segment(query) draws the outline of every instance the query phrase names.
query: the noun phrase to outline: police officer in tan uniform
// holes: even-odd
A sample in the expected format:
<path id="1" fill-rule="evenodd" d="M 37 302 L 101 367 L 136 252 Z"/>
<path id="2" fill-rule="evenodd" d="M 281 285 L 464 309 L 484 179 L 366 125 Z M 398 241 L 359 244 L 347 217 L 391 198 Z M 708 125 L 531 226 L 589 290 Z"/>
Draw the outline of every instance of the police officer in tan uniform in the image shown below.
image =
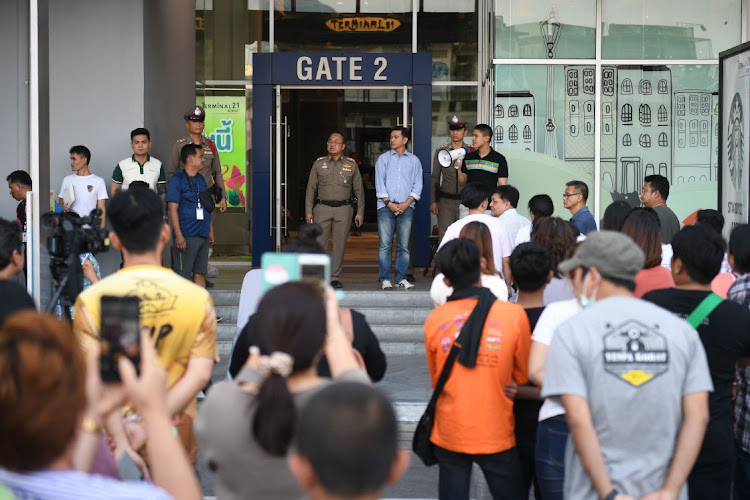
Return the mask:
<path id="1" fill-rule="evenodd" d="M 224 212 L 227 207 L 225 186 L 221 171 L 221 164 L 215 144 L 203 134 L 204 129 L 205 111 L 202 107 L 197 105 L 189 108 L 184 115 L 185 123 L 189 135 L 180 139 L 174 144 L 166 170 L 167 183 L 180 168 L 184 168 L 180 163 L 180 152 L 185 145 L 193 143 L 201 146 L 203 153 L 203 166 L 200 173 L 204 178 L 207 186 L 211 188 L 215 182 L 222 193 L 222 198 L 219 204 L 220 211 Z"/>
<path id="2" fill-rule="evenodd" d="M 364 223 L 364 191 L 361 176 L 355 159 L 341 155 L 346 146 L 342 133 L 334 132 L 329 137 L 327 143 L 328 154 L 317 159 L 312 166 L 307 185 L 305 205 L 305 221 L 321 224 L 323 231 L 319 241 L 323 247 L 327 248 L 329 234 L 332 234 L 332 248 L 331 287 L 342 288 L 340 277 L 343 265 L 344 252 L 352 218 L 352 208 L 353 196 L 358 199 L 355 223 L 359 228 Z"/>
<path id="3" fill-rule="evenodd" d="M 449 150 L 465 147 L 473 148 L 463 142 L 467 132 L 467 121 L 456 115 L 450 115 L 447 120 L 451 142 L 440 146 L 435 150 L 432 167 L 431 180 L 431 201 L 430 209 L 433 214 L 437 215 L 439 235 L 437 241 L 441 241 L 448 226 L 459 219 L 460 194 L 463 187 L 458 185 L 458 177 L 456 168 L 443 168 L 438 161 L 438 154 L 440 150 Z M 457 160 L 451 167 L 461 167 L 462 160 Z"/>

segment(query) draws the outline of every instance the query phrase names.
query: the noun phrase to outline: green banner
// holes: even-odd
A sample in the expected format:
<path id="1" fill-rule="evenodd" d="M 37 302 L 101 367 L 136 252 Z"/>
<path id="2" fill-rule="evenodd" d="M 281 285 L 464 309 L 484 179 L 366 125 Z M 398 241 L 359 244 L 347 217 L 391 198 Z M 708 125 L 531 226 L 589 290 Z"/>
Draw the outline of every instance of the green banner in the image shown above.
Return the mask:
<path id="1" fill-rule="evenodd" d="M 222 173 L 227 193 L 227 207 L 246 208 L 246 186 L 245 177 L 246 155 L 246 124 L 245 120 L 246 106 L 246 100 L 244 96 L 206 96 L 204 106 L 206 113 L 205 132 L 215 144 L 219 155 L 222 167 Z"/>

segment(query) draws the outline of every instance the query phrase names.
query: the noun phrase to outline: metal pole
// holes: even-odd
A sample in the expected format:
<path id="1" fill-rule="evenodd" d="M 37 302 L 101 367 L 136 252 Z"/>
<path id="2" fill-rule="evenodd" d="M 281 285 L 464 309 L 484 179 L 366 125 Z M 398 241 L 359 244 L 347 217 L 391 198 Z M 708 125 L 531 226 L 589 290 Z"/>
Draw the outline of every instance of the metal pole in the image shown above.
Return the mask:
<path id="1" fill-rule="evenodd" d="M 275 223 L 276 223 L 275 243 L 274 247 L 276 252 L 280 252 L 281 248 L 281 203 L 282 173 L 281 168 L 282 164 L 281 121 L 281 88 L 279 84 L 275 87 L 276 107 L 276 122 L 275 127 L 276 149 L 276 159 L 274 169 L 276 177 L 275 182 L 275 191 L 274 195 L 275 199 L 276 217 Z"/>
<path id="2" fill-rule="evenodd" d="M 41 305 L 41 271 L 39 264 L 41 259 L 40 246 L 40 228 L 41 200 L 46 199 L 39 190 L 40 182 L 40 139 L 39 122 L 40 116 L 39 95 L 40 91 L 39 72 L 39 11 L 38 0 L 29 0 L 29 69 L 30 73 L 29 96 L 29 158 L 30 162 L 29 171 L 35 191 L 32 200 L 31 212 L 32 216 L 32 241 L 29 242 L 31 246 L 31 264 L 28 268 L 27 287 L 30 294 L 34 299 L 39 309 Z"/>

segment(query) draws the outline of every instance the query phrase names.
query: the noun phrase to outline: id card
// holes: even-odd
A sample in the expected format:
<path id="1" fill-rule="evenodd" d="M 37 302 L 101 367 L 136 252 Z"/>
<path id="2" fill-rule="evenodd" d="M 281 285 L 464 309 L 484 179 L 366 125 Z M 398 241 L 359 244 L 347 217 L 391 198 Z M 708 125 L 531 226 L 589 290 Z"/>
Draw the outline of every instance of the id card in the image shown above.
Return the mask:
<path id="1" fill-rule="evenodd" d="M 204 220 L 204 210 L 201 208 L 196 208 L 196 219 L 200 221 L 203 220 Z"/>

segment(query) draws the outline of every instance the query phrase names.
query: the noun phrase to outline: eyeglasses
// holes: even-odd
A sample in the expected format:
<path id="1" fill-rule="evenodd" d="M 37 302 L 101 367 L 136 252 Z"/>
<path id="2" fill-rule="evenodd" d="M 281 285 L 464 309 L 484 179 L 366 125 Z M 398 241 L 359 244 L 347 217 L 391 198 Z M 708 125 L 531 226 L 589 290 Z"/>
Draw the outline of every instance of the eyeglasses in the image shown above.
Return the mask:
<path id="1" fill-rule="evenodd" d="M 562 197 L 564 198 L 568 198 L 573 196 L 583 194 L 579 192 L 576 193 L 563 193 Z"/>
<path id="2" fill-rule="evenodd" d="M 334 141 L 328 140 L 327 143 L 329 145 L 340 145 L 344 143 L 338 141 Z"/>

